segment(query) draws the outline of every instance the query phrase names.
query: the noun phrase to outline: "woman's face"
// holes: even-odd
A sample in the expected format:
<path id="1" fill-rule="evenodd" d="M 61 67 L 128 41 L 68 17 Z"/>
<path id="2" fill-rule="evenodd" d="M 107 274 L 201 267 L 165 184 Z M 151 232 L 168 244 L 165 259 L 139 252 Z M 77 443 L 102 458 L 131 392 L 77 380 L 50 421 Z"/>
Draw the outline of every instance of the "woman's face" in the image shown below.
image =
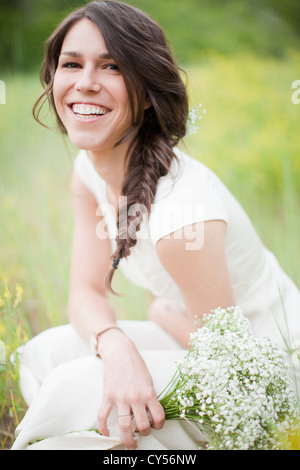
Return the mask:
<path id="1" fill-rule="evenodd" d="M 82 19 L 73 25 L 67 33 L 63 42 L 56 72 L 54 77 L 53 96 L 57 112 L 68 133 L 70 140 L 77 148 L 99 153 L 108 152 L 130 129 L 132 122 L 132 118 L 128 94 L 123 78 L 114 61 L 109 55 L 102 35 L 97 26 L 88 19 Z"/>

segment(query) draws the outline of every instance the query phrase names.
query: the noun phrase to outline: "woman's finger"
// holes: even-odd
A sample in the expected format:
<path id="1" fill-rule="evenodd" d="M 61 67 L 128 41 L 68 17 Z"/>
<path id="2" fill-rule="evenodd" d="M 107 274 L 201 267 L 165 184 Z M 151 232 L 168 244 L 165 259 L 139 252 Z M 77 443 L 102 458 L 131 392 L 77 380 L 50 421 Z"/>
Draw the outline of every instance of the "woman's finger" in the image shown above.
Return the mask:
<path id="1" fill-rule="evenodd" d="M 137 446 L 134 437 L 132 424 L 133 414 L 129 409 L 120 408 L 122 409 L 118 409 L 118 421 L 122 439 L 125 446 L 128 450 L 136 450 Z"/>
<path id="2" fill-rule="evenodd" d="M 162 428 L 165 422 L 165 414 L 164 410 L 162 406 L 159 402 L 157 398 L 158 397 L 154 397 L 148 401 L 148 415 L 149 413 L 152 419 L 151 427 L 156 430 L 158 430 Z"/>
<path id="3" fill-rule="evenodd" d="M 141 434 L 145 436 L 149 435 L 151 431 L 152 417 L 151 415 L 144 406 L 140 407 L 133 408 L 134 417 L 133 420 L 132 427 L 134 431 L 138 431 Z"/>
<path id="4" fill-rule="evenodd" d="M 107 420 L 110 413 L 112 409 L 112 405 L 106 401 L 104 400 L 103 400 L 100 407 L 98 412 L 97 419 L 98 429 L 101 434 L 105 436 L 109 436 L 109 431 L 107 427 Z"/>

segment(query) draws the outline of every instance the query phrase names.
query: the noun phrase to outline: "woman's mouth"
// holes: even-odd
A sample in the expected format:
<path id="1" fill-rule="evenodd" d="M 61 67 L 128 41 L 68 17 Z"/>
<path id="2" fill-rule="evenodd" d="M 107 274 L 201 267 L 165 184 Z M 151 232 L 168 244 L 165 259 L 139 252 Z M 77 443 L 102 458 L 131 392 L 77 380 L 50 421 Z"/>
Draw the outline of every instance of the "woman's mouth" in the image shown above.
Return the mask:
<path id="1" fill-rule="evenodd" d="M 70 107 L 75 115 L 80 119 L 89 120 L 93 119 L 98 118 L 107 114 L 111 111 L 110 109 L 105 107 L 93 104 L 79 103 L 74 103 L 70 105 Z"/>

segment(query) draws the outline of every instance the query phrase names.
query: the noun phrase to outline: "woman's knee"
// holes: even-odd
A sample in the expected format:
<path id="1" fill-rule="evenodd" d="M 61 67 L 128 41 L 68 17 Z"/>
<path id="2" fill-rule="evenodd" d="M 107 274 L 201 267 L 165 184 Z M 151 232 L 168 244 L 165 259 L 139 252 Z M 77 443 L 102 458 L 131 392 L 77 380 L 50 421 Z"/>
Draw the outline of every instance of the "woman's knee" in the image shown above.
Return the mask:
<path id="1" fill-rule="evenodd" d="M 148 310 L 148 319 L 162 326 L 167 321 L 169 321 L 171 315 L 177 314 L 178 315 L 185 315 L 186 311 L 182 303 L 178 301 L 174 301 L 164 298 L 155 298 L 151 304 Z"/>

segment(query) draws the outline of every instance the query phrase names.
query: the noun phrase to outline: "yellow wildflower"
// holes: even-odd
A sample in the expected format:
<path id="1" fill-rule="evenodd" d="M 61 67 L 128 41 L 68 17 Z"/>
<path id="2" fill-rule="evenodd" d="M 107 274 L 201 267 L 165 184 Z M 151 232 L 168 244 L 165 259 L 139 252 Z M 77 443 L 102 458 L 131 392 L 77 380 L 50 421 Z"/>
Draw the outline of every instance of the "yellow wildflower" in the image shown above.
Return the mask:
<path id="1" fill-rule="evenodd" d="M 9 299 L 11 298 L 11 292 L 9 290 L 7 285 L 6 285 L 4 294 L 4 298 Z"/>
<path id="2" fill-rule="evenodd" d="M 22 301 L 23 289 L 21 285 L 19 284 L 17 284 L 16 287 L 16 297 L 13 306 L 13 308 L 16 308 L 18 304 Z"/>
<path id="3" fill-rule="evenodd" d="M 0 321 L 0 335 L 2 336 L 5 332 L 5 328 L 4 324 Z"/>
<path id="4" fill-rule="evenodd" d="M 0 307 L 4 305 L 4 302 L 2 298 L 0 296 Z"/>

